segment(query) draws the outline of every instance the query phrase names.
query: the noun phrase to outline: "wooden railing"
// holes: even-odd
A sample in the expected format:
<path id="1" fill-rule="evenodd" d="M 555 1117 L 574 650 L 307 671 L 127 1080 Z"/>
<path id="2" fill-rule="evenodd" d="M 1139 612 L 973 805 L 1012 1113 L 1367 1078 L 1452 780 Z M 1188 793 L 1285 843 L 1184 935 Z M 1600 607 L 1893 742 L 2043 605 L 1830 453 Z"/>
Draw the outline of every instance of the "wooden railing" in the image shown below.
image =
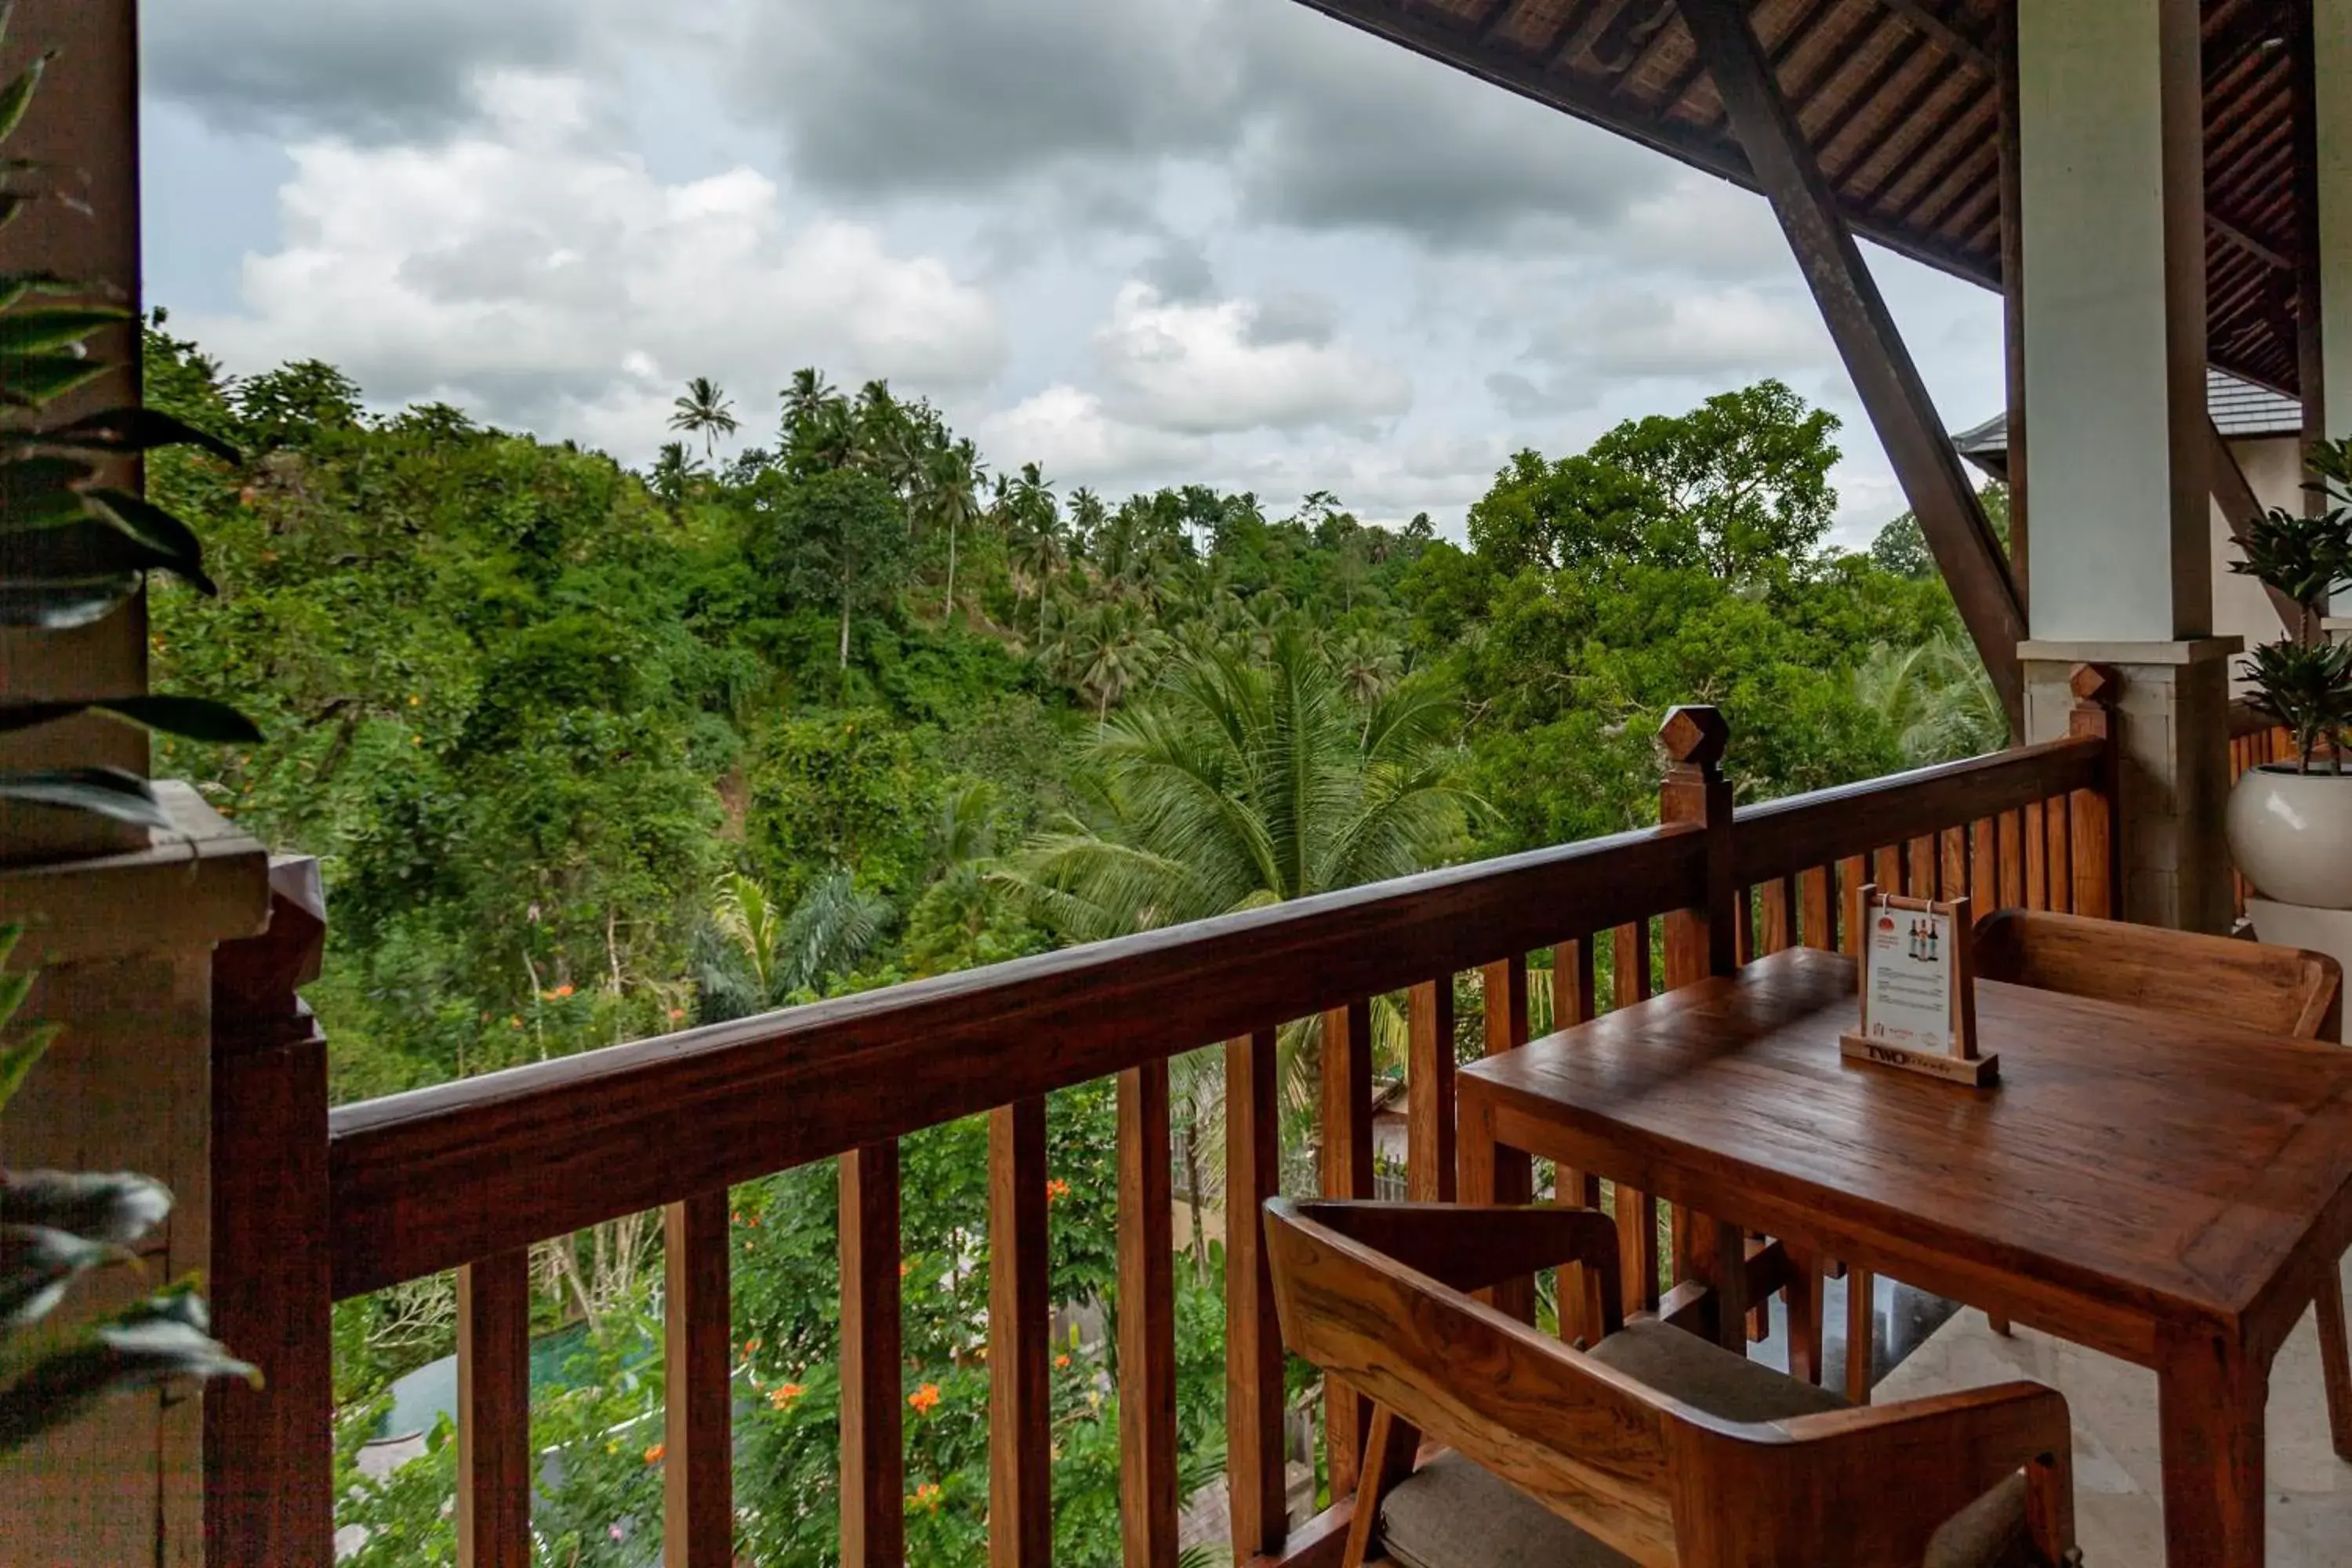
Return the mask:
<path id="1" fill-rule="evenodd" d="M 224 1234 L 270 1238 L 217 1260 L 220 1333 L 269 1373 L 270 1391 L 215 1395 L 207 1491 L 214 1564 L 327 1564 L 331 1559 L 330 1310 L 333 1301 L 453 1268 L 459 1273 L 459 1531 L 462 1560 L 479 1568 L 529 1563 L 528 1247 L 603 1221 L 662 1207 L 667 1245 L 665 1561 L 674 1568 L 723 1568 L 731 1553 L 728 1187 L 821 1159 L 840 1160 L 842 1555 L 853 1566 L 903 1561 L 898 1138 L 961 1117 L 990 1115 L 991 1563 L 1050 1562 L 1044 1095 L 1103 1077 L 1118 1078 L 1118 1347 L 1125 1562 L 1167 1568 L 1178 1555 L 1169 1058 L 1223 1041 L 1227 1072 L 1228 1468 L 1235 1560 L 1281 1565 L 1337 1562 L 1349 1503 L 1296 1523 L 1286 1515 L 1282 1352 L 1255 1211 L 1278 1184 L 1276 1031 L 1292 1019 L 1322 1017 L 1319 1184 L 1328 1196 L 1370 1195 L 1373 1184 L 1371 998 L 1409 993 L 1409 1189 L 1425 1199 L 1454 1196 L 1454 975 L 1480 971 L 1489 1054 L 1528 1037 L 1530 952 L 1550 948 L 1549 1016 L 1564 1025 L 1792 944 L 1852 949 L 1862 886 L 2105 914 L 2116 906 L 2107 678 L 2086 669 L 2073 738 L 1736 811 L 1719 764 L 1728 738 L 1712 710 L 1677 710 L 1662 732 L 1671 761 L 1658 827 L 1432 873 L 540 1064 L 330 1111 L 316 1033 L 285 1028 L 224 1088 L 222 1160 L 248 1171 L 221 1182 Z M 1705 1322 L 1720 1238 L 1704 1215 L 1673 1215 L 1662 1269 L 1653 1198 L 1618 1190 L 1627 1305 Z M 1801 1365 L 1819 1375 L 1818 1300 L 1772 1242 L 1750 1238 L 1739 1301 L 1789 1293 Z M 1325 1437 L 1333 1499 L 1349 1497 L 1364 1430 L 1358 1399 L 1330 1388 Z M 1591 1202 L 1598 1182 L 1561 1171 L 1559 1194 Z M 1584 1332 L 1587 1308 L 1563 1289 L 1562 1332 Z M 1495 1196 L 1526 1197 L 1531 1173 L 1502 1172 Z M 1607 952 L 1609 995 L 1596 994 L 1597 954 Z"/>

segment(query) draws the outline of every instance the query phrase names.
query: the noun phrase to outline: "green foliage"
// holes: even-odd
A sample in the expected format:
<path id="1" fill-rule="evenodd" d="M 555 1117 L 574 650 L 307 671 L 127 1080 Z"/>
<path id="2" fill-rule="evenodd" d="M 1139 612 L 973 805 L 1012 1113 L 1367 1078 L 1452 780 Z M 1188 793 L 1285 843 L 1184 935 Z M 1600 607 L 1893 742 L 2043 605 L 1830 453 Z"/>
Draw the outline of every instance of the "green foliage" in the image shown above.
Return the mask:
<path id="1" fill-rule="evenodd" d="M 2328 645 L 2318 631 L 2319 614 L 2330 594 L 2352 581 L 2352 439 L 2316 443 L 2306 452 L 2306 464 L 2318 478 L 2306 488 L 2333 503 L 2315 516 L 2274 508 L 2251 524 L 2240 542 L 2242 559 L 2231 563 L 2232 572 L 2253 576 L 2304 608 L 2303 625 L 2288 638 L 2253 649 L 2244 668 L 2252 706 L 2296 735 L 2299 770 L 2307 773 L 2319 742 L 2328 742 L 2332 771 L 2340 772 L 2343 732 L 2352 722 L 2352 648 Z"/>

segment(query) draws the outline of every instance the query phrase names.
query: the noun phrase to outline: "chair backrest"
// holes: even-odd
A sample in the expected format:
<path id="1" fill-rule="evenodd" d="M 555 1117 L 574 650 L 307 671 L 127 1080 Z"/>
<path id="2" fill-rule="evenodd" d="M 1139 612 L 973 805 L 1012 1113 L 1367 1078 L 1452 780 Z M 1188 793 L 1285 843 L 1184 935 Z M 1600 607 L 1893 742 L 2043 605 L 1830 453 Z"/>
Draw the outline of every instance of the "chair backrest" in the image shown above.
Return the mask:
<path id="1" fill-rule="evenodd" d="M 2341 1038 L 2341 969 L 2334 959 L 2307 951 L 2073 915 L 2011 909 L 1990 914 L 1977 925 L 1974 955 L 1978 977 L 2225 1022 L 2279 1035 L 2337 1041 Z"/>
<path id="2" fill-rule="evenodd" d="M 1451 1209 L 1450 1234 L 1416 1247 L 1397 1211 L 1429 1206 L 1275 1200 L 1265 1205 L 1268 1252 L 1280 1321 L 1287 1346 L 1431 1438 L 1454 1448 L 1637 1563 L 1703 1568 L 1801 1561 L 1818 1568 L 1914 1568 L 1937 1526 L 2020 1467 L 2045 1461 L 2063 1480 L 2071 1529 L 2068 1420 L 2063 1397 L 2036 1384 L 1766 1423 L 1729 1423 L 1653 1389 L 1466 1294 L 1529 1267 L 1528 1256 L 1465 1240 L 1481 1217 L 1528 1211 Z M 1455 1275 L 1460 1289 L 1381 1249 L 1405 1240 L 1423 1266 Z"/>

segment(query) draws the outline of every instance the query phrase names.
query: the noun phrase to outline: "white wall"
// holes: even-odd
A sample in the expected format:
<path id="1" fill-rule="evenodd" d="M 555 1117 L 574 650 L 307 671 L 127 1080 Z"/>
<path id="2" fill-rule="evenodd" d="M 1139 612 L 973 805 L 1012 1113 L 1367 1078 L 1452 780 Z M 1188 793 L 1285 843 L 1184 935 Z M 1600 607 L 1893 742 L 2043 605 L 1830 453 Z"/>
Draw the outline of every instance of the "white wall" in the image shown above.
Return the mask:
<path id="1" fill-rule="evenodd" d="M 2217 504 L 2211 510 L 2213 601 L 2213 633 L 2242 637 L 2248 647 L 2278 637 L 2284 629 L 2258 580 L 2231 573 L 2230 564 L 2241 558 L 2226 519 Z M 2231 441 L 2231 447 L 2256 496 L 2264 506 L 2300 510 L 2303 499 L 2298 438 L 2291 437 Z M 2231 659 L 2231 695 L 2242 695 L 2245 685 L 2236 673 L 2242 660 Z"/>

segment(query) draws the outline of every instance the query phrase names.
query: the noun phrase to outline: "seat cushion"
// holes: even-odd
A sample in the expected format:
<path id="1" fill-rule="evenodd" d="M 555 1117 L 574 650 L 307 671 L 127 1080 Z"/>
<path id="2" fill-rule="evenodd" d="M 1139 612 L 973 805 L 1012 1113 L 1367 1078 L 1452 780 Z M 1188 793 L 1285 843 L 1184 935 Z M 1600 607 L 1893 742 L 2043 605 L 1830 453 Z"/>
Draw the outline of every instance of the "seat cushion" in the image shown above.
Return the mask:
<path id="1" fill-rule="evenodd" d="M 1632 1561 L 1561 1520 L 1535 1500 L 1457 1453 L 1440 1455 L 1390 1492 L 1381 1510 L 1383 1548 L 1400 1568 L 1633 1568 Z M 1588 1352 L 1594 1360 L 1721 1419 L 1748 1423 L 1779 1420 L 1844 1408 L 1844 1400 L 1826 1390 L 1792 1379 L 1654 1319 L 1636 1320 Z M 1921 1568 L 2027 1568 L 2024 1480 L 2013 1476 L 1948 1521 L 1932 1541 Z"/>

